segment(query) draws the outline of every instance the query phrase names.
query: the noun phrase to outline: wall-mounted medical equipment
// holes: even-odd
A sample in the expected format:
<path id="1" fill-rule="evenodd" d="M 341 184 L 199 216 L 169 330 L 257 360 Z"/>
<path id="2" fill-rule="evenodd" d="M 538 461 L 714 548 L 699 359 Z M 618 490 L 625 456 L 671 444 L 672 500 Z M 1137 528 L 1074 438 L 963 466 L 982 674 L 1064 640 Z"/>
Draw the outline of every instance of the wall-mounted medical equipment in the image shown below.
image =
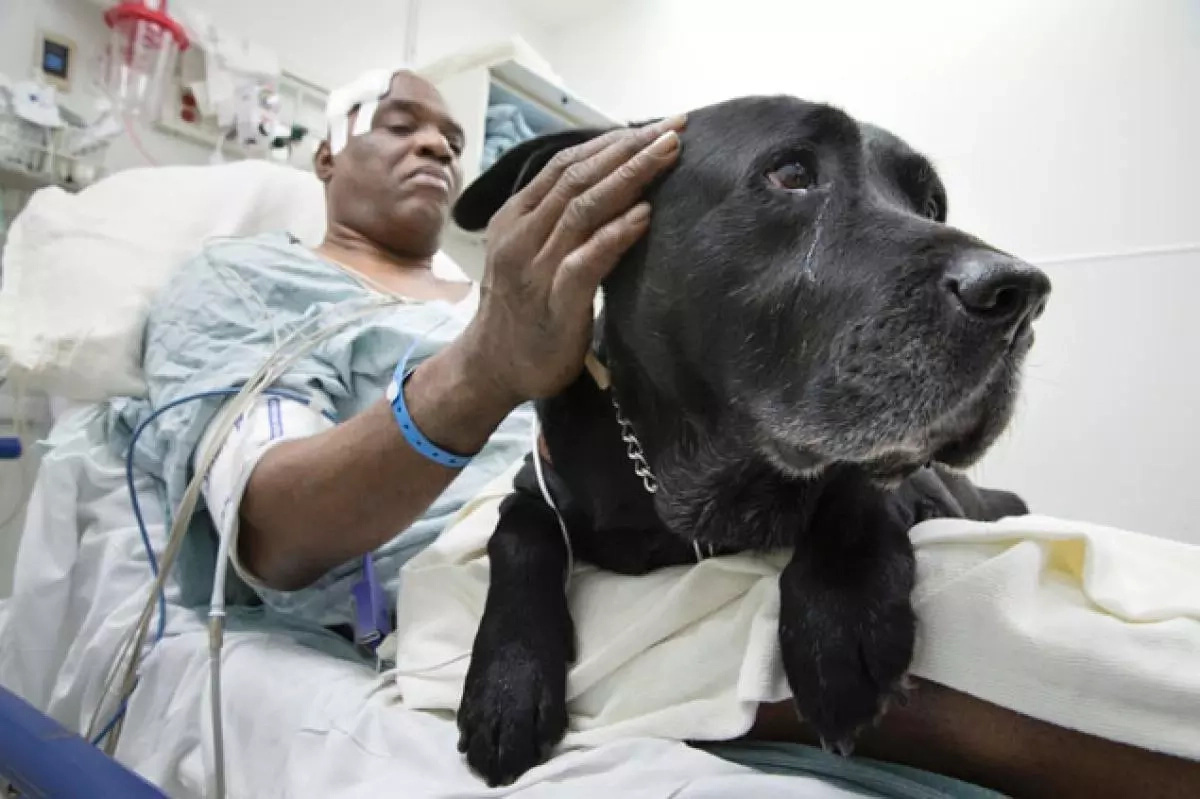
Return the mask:
<path id="1" fill-rule="evenodd" d="M 74 71 L 76 56 L 76 47 L 71 40 L 60 35 L 43 31 L 39 35 L 35 50 L 36 68 L 43 80 L 64 93 L 71 91 L 71 77 Z"/>
<path id="2" fill-rule="evenodd" d="M 58 185 L 69 190 L 80 188 L 93 182 L 101 175 L 104 156 L 109 144 L 120 132 L 120 126 L 113 118 L 110 105 L 101 102 L 96 109 L 96 116 L 90 121 L 62 106 L 55 87 L 39 80 L 12 82 L 0 74 L 0 190 L 30 192 L 48 185 Z"/>
<path id="3" fill-rule="evenodd" d="M 306 133 L 319 130 L 327 91 L 282 71 L 277 55 L 269 48 L 215 24 L 199 5 L 180 6 L 179 17 L 193 46 L 179 58 L 154 124 L 162 130 L 213 148 L 213 161 L 231 158 L 274 158 L 303 168 L 309 165 L 315 144 Z"/>
<path id="4" fill-rule="evenodd" d="M 161 105 L 164 90 L 173 75 L 179 54 L 189 48 L 189 39 L 182 25 L 168 13 L 166 0 L 127 0 L 107 10 L 103 17 L 110 30 L 109 42 L 103 58 L 103 81 L 106 92 L 120 115 L 155 117 Z"/>

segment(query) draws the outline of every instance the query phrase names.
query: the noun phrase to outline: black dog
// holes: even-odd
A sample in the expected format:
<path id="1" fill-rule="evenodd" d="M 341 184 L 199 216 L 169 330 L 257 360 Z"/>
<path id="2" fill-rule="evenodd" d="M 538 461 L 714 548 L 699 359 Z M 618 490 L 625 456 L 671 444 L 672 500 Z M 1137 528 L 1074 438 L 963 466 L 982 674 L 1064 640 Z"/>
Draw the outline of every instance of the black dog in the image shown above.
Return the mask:
<path id="1" fill-rule="evenodd" d="M 910 600 L 915 564 L 907 533 L 914 523 L 934 515 L 993 519 L 1027 510 L 1015 495 L 981 490 L 941 465 L 962 468 L 978 459 L 1007 423 L 1017 389 L 1019 368 L 1050 290 L 1045 274 L 946 224 L 946 191 L 928 161 L 893 136 L 832 108 L 785 97 L 737 99 L 690 113 L 679 164 L 648 193 L 655 210 L 650 230 L 604 284 L 606 312 L 597 327 L 596 352 L 611 370 L 611 392 L 586 374 L 559 396 L 540 403 L 550 494 L 565 517 L 575 556 L 615 572 L 638 574 L 708 555 L 789 547 L 794 554 L 781 576 L 780 646 L 798 711 L 827 744 L 847 754 L 856 732 L 879 714 L 911 662 L 915 621 Z M 574 653 L 573 627 L 562 584 L 568 556 L 556 517 L 543 499 L 527 462 L 490 541 L 491 583 L 459 710 L 460 748 L 490 783 L 509 782 L 546 757 L 566 731 L 565 675 Z M 460 226 L 477 230 L 558 151 L 601 132 L 573 131 L 526 142 L 511 151 L 466 191 L 454 211 Z"/>

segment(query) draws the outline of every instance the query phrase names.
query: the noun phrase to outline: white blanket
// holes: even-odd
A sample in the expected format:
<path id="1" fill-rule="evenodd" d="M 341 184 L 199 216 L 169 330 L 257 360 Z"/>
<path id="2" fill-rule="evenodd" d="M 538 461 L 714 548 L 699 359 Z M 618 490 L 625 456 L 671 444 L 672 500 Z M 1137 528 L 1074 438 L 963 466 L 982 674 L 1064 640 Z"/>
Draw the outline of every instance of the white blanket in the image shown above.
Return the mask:
<path id="1" fill-rule="evenodd" d="M 635 738 L 559 758 L 531 771 L 512 787 L 492 790 L 466 768 L 457 749 L 454 720 L 400 708 L 395 683 L 362 664 L 336 658 L 323 651 L 348 647 L 330 634 L 292 629 L 275 616 L 240 624 L 228 634 L 221 661 L 229 799 L 408 796 L 426 799 L 488 799 L 499 796 L 660 799 L 715 799 L 732 795 L 771 799 L 849 799 L 879 794 L 817 777 L 811 763 L 797 762 L 795 777 L 764 774 L 672 741 Z M 103 417 L 85 408 L 62 420 L 53 434 L 55 449 L 44 458 L 21 547 L 14 596 L 0 602 L 0 682 L 72 730 L 86 729 L 117 649 L 143 606 L 151 576 L 130 510 L 121 461 L 113 458 L 102 438 Z M 213 771 L 207 640 L 202 614 L 176 606 L 170 590 L 167 636 L 156 644 L 141 668 L 138 687 L 128 706 L 117 758 L 177 799 L 209 797 Z M 161 548 L 165 532 L 154 484 L 146 477 L 137 480 L 151 538 Z M 885 781 L 897 796 L 945 796 L 938 792 L 894 777 Z"/>
<path id="2" fill-rule="evenodd" d="M 1200 760 L 1200 548 L 1089 524 L 1032 516 L 988 524 L 957 520 L 930 521 L 913 530 L 919 569 L 915 603 L 921 626 L 913 673 L 1045 721 L 1150 749 Z M 563 747 L 594 745 L 633 735 L 710 740 L 730 739 L 748 731 L 758 704 L 788 697 L 777 648 L 778 598 L 776 579 L 786 556 L 738 555 L 629 578 L 584 567 L 573 576 L 569 597 L 581 651 L 569 675 L 570 728 Z M 486 543 L 507 484 L 500 480 L 436 544 L 406 565 L 399 601 L 397 682 L 407 707 L 436 710 L 456 710 L 487 587 Z"/>

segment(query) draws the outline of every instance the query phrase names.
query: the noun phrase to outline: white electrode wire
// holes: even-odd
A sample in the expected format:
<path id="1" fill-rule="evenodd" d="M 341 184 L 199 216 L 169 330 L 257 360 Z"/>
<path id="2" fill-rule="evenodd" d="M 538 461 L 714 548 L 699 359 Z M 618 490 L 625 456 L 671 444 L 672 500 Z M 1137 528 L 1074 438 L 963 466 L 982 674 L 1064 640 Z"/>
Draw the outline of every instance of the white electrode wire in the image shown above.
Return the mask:
<path id="1" fill-rule="evenodd" d="M 210 710 L 213 729 L 214 771 L 215 799 L 225 799 L 225 788 L 226 784 L 223 729 L 223 711 L 221 693 L 221 654 L 225 619 L 224 589 L 233 537 L 227 534 L 221 537 L 210 605 L 209 621 L 210 667 Z M 448 316 L 442 319 L 425 331 L 422 337 L 415 338 L 401 360 L 401 366 L 408 361 L 419 340 L 435 332 L 453 318 Z M 275 376 L 268 375 L 264 380 L 264 389 L 291 366 L 289 362 L 277 367 Z M 406 302 L 402 297 L 391 297 L 375 303 L 381 307 L 385 307 Z M 214 446 L 206 460 L 210 465 L 220 447 Z M 324 329 L 311 346 L 328 337 Z M 312 347 L 308 347 L 293 356 L 293 360 L 304 355 Z M 256 394 L 246 402 L 247 409 L 257 397 Z M 218 440 L 223 441 L 230 431 L 226 431 Z M 205 475 L 209 467 L 199 474 Z M 341 326 L 332 332 L 340 331 Z"/>
<path id="2" fill-rule="evenodd" d="M 210 706 L 215 774 L 215 796 L 219 799 L 225 798 L 225 756 L 222 715 L 223 711 L 221 684 L 221 657 L 223 642 L 225 611 L 225 586 L 230 556 L 231 543 L 234 536 L 227 531 L 220 539 L 217 555 L 209 613 L 209 642 Z"/>
<path id="3" fill-rule="evenodd" d="M 573 549 L 568 529 L 565 520 L 551 495 L 545 478 L 539 449 L 540 429 L 540 421 L 535 411 L 533 422 L 531 426 L 531 452 L 537 483 L 544 499 L 555 515 L 561 532 L 567 557 L 566 570 L 564 578 L 564 590 L 568 589 L 574 569 L 574 558 Z"/>
<path id="4" fill-rule="evenodd" d="M 226 799 L 226 786 L 221 689 L 221 665 L 220 660 L 223 641 L 223 612 L 221 616 L 210 616 L 209 627 L 210 671 L 210 703 L 214 764 L 214 783 L 215 799 Z"/>
<path id="5" fill-rule="evenodd" d="M 213 244 L 219 241 L 228 241 L 230 237 L 215 237 L 204 241 L 203 259 L 210 267 L 219 280 L 243 301 L 248 307 L 252 309 L 270 324 L 273 344 L 276 350 L 280 347 L 280 337 L 274 314 L 272 314 L 260 295 L 255 291 L 245 278 L 234 269 L 226 266 L 220 266 L 212 260 L 208 248 Z"/>
<path id="6" fill-rule="evenodd" d="M 371 297 L 362 309 L 352 312 L 347 318 L 332 322 L 306 336 L 308 330 L 344 308 L 338 305 L 326 315 L 303 324 L 288 336 L 231 400 L 226 403 L 211 423 L 215 441 L 225 441 L 237 419 L 297 361 L 318 345 L 357 321 L 381 310 L 409 302 L 405 298 L 394 296 Z M 122 661 L 128 656 L 119 708 L 124 708 L 136 684 L 138 656 L 144 645 L 156 598 L 161 592 L 181 545 L 205 479 L 220 450 L 218 445 L 203 454 L 175 514 L 157 577 L 138 623 L 127 638 L 89 726 L 89 736 L 93 733 L 102 708 L 111 691 Z M 214 758 L 214 791 L 217 799 L 224 799 L 226 788 L 221 688 L 221 656 L 225 617 L 224 592 L 232 538 L 227 535 L 220 539 L 209 613 L 210 704 Z M 105 743 L 105 751 L 111 755 L 115 752 L 124 718 L 119 710 Z M 426 337 L 450 321 L 452 317 L 446 317 L 425 332 Z M 413 341 L 401 362 L 407 362 L 419 339 Z"/>
<path id="7" fill-rule="evenodd" d="M 333 323 L 317 334 L 304 338 L 311 324 L 302 326 L 292 333 L 277 352 L 247 381 L 240 393 L 224 406 L 212 423 L 215 429 L 215 440 L 222 441 L 227 437 L 238 417 L 251 406 L 260 394 L 295 362 L 322 341 L 338 333 L 347 326 L 393 302 L 386 300 L 373 300 L 367 309 L 339 322 Z M 159 573 L 136 627 L 120 691 L 120 703 L 127 701 L 136 683 L 138 664 L 152 617 L 157 593 L 161 591 L 176 559 L 202 489 L 203 481 L 216 457 L 217 448 L 212 448 L 202 459 L 177 508 L 162 558 Z M 123 722 L 118 722 L 105 744 L 105 751 L 111 755 L 115 752 Z M 288 353 L 294 341 L 298 341 L 297 351 Z"/>
<path id="8" fill-rule="evenodd" d="M 96 734 L 99 722 L 117 680 L 117 674 L 124 669 L 127 676 L 136 670 L 150 619 L 143 614 L 138 623 L 129 630 L 118 649 L 109 677 L 89 723 L 88 732 L 89 738 Z M 293 344 L 301 348 L 301 355 L 309 351 L 323 339 L 321 328 L 307 338 L 303 337 L 311 330 L 347 308 L 358 307 L 364 300 L 349 300 L 330 309 L 328 313 L 301 323 L 281 344 L 278 331 L 272 318 L 272 339 L 276 349 L 267 360 L 243 387 L 243 394 L 255 388 L 254 383 L 279 359 L 286 355 L 285 349 Z M 364 312 L 342 322 L 338 329 L 378 310 L 399 304 L 399 300 L 393 296 L 366 298 Z M 182 525 L 173 524 L 163 556 L 167 560 L 168 566 L 172 565 L 182 540 L 177 531 L 187 526 L 185 521 Z M 221 276 L 229 275 L 252 295 L 254 291 L 241 277 L 229 269 L 221 269 L 209 259 L 204 260 Z M 120 736 L 122 720 L 117 718 L 109 735 L 105 750 L 111 755 Z M 161 593 L 165 578 L 153 583 L 152 593 Z M 183 513 L 184 507 L 182 502 L 176 514 L 190 520 L 191 512 Z M 230 400 L 226 407 L 244 397 L 240 395 Z M 213 422 L 214 426 L 222 417 L 220 413 Z M 237 290 L 238 295 L 245 301 L 245 295 Z M 235 420 L 240 412 L 228 417 Z M 123 701 L 116 703 L 116 707 L 122 707 Z M 125 698 L 133 690 L 129 687 Z M 213 241 L 226 237 L 213 237 Z M 208 473 L 205 468 L 199 475 Z M 254 400 L 249 399 L 246 408 Z M 194 499 L 190 504 L 194 510 Z"/>
<path id="9" fill-rule="evenodd" d="M 212 423 L 215 429 L 214 440 L 223 441 L 232 429 L 235 421 L 257 399 L 260 394 L 314 347 L 356 322 L 385 308 L 400 304 L 400 299 L 383 297 L 370 299 L 364 308 L 313 333 L 310 329 L 327 317 L 310 320 L 293 331 L 273 354 L 244 385 L 239 393 L 218 412 Z M 203 486 L 203 481 L 216 457 L 218 448 L 212 448 L 202 459 L 177 508 L 162 557 L 158 576 L 151 588 L 150 594 L 136 625 L 120 691 L 120 702 L 126 701 L 131 694 L 135 682 L 138 662 L 152 617 L 158 592 L 162 590 L 174 564 Z M 111 755 L 115 750 L 121 727 L 119 722 L 105 742 L 105 751 Z M 101 696 L 101 702 L 107 699 L 112 687 L 111 681 Z"/>

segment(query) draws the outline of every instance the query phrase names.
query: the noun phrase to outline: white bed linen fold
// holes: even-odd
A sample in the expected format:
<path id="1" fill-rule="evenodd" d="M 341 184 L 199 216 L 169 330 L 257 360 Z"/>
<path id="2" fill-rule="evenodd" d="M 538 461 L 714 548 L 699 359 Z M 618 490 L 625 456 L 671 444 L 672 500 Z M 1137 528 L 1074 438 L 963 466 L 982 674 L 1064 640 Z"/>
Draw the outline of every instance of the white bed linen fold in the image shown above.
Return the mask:
<path id="1" fill-rule="evenodd" d="M 1057 725 L 1184 757 L 1200 757 L 1200 547 L 1080 522 L 1029 515 L 992 524 L 941 519 L 920 525 L 911 532 L 918 558 L 918 583 L 913 601 L 921 624 L 913 673 Z M 759 703 L 789 697 L 777 647 L 778 604 L 777 575 L 787 556 L 783 553 L 769 556 L 736 555 L 632 578 L 584 567 L 573 576 L 570 595 L 580 654 L 568 677 L 570 727 L 564 747 L 591 746 L 635 734 L 723 741 L 746 733 Z M 397 681 L 408 706 L 436 710 L 455 710 L 488 585 L 486 542 L 496 522 L 499 499 L 509 486 L 501 478 L 439 540 L 405 567 L 399 598 Z"/>

